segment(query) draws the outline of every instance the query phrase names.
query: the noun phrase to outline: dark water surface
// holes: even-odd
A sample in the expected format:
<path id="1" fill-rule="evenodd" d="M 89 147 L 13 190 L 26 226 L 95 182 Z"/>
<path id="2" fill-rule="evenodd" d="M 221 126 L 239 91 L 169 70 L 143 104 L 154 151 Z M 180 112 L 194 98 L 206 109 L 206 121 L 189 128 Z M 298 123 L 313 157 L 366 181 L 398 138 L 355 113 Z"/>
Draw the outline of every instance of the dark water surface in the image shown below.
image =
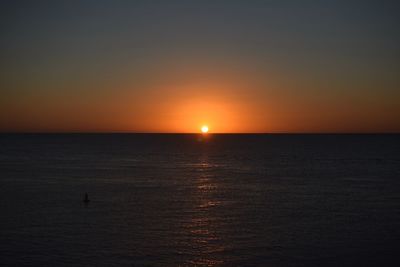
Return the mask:
<path id="1" fill-rule="evenodd" d="M 0 265 L 9 266 L 357 266 L 394 266 L 400 263 L 400 135 L 211 135 L 204 139 L 197 135 L 93 134 L 23 135 L 1 134 L 0 142 Z M 91 202 L 86 206 L 82 200 L 87 191 Z"/>

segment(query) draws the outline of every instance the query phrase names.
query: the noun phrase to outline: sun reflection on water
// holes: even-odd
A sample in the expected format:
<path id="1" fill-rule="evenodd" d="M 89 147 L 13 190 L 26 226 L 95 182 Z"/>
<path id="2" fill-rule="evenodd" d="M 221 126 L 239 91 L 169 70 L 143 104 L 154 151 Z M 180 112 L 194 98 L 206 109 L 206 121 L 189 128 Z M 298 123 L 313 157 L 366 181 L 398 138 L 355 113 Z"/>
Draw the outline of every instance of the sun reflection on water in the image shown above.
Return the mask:
<path id="1" fill-rule="evenodd" d="M 221 221 L 217 209 L 221 207 L 222 203 L 218 198 L 218 194 L 220 189 L 216 177 L 212 174 L 213 164 L 210 164 L 207 154 L 203 154 L 199 160 L 200 161 L 196 166 L 195 172 L 197 176 L 193 177 L 193 205 L 191 214 L 184 226 L 185 230 L 190 237 L 189 243 L 191 254 L 191 258 L 186 261 L 184 266 L 219 266 L 224 264 L 224 260 L 221 255 L 226 250 L 221 233 Z"/>

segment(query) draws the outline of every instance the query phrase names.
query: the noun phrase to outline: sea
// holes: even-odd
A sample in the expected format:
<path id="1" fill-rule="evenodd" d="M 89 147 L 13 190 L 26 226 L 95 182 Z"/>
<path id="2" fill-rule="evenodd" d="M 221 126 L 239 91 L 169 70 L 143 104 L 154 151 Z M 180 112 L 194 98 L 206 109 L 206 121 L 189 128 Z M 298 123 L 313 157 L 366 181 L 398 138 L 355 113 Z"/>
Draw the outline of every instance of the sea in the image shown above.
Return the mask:
<path id="1" fill-rule="evenodd" d="M 394 134 L 123 134 L 0 134 L 0 266 L 400 266 L 400 136 Z M 86 193 L 89 201 L 83 201 Z"/>

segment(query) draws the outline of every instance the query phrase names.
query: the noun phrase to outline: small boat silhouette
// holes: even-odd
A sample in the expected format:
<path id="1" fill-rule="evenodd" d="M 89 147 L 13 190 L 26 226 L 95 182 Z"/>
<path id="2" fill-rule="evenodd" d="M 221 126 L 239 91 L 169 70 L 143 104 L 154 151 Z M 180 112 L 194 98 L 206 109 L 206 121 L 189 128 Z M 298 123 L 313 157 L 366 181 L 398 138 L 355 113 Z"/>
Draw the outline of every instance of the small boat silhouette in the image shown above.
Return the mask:
<path id="1" fill-rule="evenodd" d="M 88 193 L 85 193 L 85 196 L 83 202 L 85 203 L 89 203 L 90 201 L 88 197 Z"/>

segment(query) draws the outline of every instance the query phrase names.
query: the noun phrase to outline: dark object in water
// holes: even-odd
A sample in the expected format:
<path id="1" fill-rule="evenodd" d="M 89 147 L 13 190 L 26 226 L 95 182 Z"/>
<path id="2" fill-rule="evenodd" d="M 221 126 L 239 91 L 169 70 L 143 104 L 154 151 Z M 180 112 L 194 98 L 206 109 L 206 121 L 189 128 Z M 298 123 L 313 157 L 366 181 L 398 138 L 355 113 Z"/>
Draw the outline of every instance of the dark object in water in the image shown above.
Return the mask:
<path id="1" fill-rule="evenodd" d="M 83 202 L 85 203 L 89 203 L 90 201 L 88 197 L 88 195 L 86 192 L 85 195 Z"/>

